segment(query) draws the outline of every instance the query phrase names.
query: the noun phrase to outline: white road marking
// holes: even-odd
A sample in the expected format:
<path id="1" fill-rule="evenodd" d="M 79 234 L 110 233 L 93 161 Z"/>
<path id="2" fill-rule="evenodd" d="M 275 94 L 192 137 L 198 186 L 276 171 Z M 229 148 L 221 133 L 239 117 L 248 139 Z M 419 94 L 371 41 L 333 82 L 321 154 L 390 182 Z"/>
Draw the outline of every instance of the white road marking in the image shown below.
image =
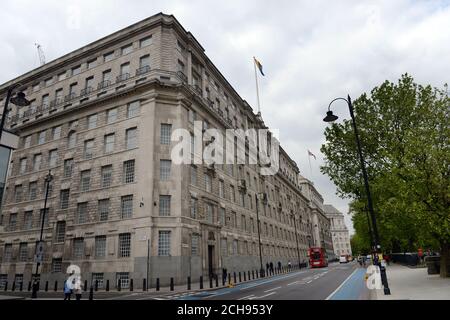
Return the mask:
<path id="1" fill-rule="evenodd" d="M 342 282 L 340 286 L 329 295 L 325 300 L 329 300 L 343 285 L 347 282 L 358 269 L 356 269 L 345 279 L 346 280 Z"/>
<path id="2" fill-rule="evenodd" d="M 266 293 L 274 290 L 279 289 L 282 287 L 280 286 L 275 288 L 274 288 L 264 291 L 264 293 Z"/>
<path id="3" fill-rule="evenodd" d="M 300 282 L 300 280 L 293 282 L 288 284 L 288 286 L 296 284 Z"/>
<path id="4" fill-rule="evenodd" d="M 243 300 L 254 296 L 254 294 L 248 296 L 238 299 L 239 300 Z"/>
<path id="5" fill-rule="evenodd" d="M 309 280 L 311 281 L 305 282 L 308 284 L 312 282 L 314 280 Z"/>
<path id="6" fill-rule="evenodd" d="M 267 297 L 271 295 L 276 294 L 276 292 L 272 292 L 266 295 L 264 295 L 260 297 L 254 297 L 248 299 L 250 300 L 259 299 Z"/>

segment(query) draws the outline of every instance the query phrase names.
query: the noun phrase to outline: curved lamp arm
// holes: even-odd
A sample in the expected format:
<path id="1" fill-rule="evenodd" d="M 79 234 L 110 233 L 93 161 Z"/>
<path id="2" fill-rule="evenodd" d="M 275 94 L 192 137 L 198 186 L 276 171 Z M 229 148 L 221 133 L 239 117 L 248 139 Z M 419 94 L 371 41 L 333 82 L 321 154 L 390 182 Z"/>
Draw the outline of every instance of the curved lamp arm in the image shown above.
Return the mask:
<path id="1" fill-rule="evenodd" d="M 338 98 L 336 98 L 332 100 L 329 104 L 328 109 L 329 112 L 330 110 L 330 108 L 332 104 L 333 103 L 338 100 L 343 100 L 347 102 L 348 105 L 350 99 L 347 100 L 347 99 L 340 97 Z"/>

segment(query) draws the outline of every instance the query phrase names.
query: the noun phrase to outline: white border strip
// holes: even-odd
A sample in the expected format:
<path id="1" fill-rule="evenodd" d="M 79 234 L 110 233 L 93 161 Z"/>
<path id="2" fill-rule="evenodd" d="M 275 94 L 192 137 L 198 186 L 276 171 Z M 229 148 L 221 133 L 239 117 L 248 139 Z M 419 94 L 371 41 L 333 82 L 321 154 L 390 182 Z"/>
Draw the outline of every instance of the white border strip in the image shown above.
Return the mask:
<path id="1" fill-rule="evenodd" d="M 345 280 L 345 281 L 341 283 L 341 285 L 330 294 L 325 300 L 329 300 L 340 288 L 341 290 L 341 288 L 353 275 L 355 273 L 360 269 L 358 268 L 356 268 Z"/>

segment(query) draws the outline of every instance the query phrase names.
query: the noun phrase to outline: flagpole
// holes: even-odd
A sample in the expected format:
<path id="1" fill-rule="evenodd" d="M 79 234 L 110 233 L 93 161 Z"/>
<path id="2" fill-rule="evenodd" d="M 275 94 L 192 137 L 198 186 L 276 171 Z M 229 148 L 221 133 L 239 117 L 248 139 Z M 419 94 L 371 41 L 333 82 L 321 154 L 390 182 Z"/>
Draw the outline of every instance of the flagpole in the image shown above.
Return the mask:
<path id="1" fill-rule="evenodd" d="M 308 151 L 308 158 L 310 170 L 310 178 L 312 182 L 312 177 L 313 179 L 312 174 L 312 168 L 310 158 L 311 157 Z"/>
<path id="2" fill-rule="evenodd" d="M 260 113 L 260 105 L 259 90 L 257 74 L 256 66 L 255 57 L 253 57 L 255 77 L 256 89 L 257 99 L 258 113 Z"/>

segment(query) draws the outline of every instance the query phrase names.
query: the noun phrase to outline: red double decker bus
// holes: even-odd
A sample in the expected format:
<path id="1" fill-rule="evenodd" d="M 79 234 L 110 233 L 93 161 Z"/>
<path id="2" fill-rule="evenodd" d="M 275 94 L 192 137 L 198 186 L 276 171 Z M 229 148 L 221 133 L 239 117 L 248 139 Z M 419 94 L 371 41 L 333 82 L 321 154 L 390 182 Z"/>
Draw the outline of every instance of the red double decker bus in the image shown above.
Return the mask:
<path id="1" fill-rule="evenodd" d="M 320 247 L 310 247 L 308 251 L 309 257 L 310 267 L 313 268 L 327 267 L 328 265 L 328 260 L 327 256 L 326 251 L 324 248 Z"/>

